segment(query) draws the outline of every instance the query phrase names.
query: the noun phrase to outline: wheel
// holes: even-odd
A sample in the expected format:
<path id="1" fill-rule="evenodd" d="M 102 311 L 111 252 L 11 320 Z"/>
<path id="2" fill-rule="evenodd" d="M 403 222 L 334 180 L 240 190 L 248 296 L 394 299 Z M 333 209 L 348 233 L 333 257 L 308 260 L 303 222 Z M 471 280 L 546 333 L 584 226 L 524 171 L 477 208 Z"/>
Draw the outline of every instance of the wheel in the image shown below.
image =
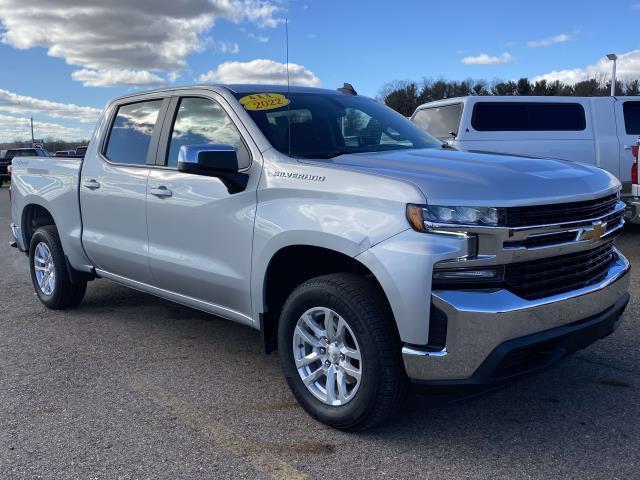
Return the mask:
<path id="1" fill-rule="evenodd" d="M 278 329 L 278 344 L 283 371 L 289 386 L 299 402 L 310 415 L 321 422 L 339 429 L 355 431 L 372 427 L 389 417 L 405 397 L 407 382 L 401 358 L 401 344 L 389 309 L 382 300 L 384 294 L 376 283 L 362 276 L 353 274 L 333 274 L 314 278 L 300 285 L 288 298 L 283 308 Z"/>
<path id="2" fill-rule="evenodd" d="M 52 226 L 45 226 L 40 228 L 33 234 L 30 244 L 29 254 L 31 277 L 36 293 L 43 304 L 51 309 L 63 309 L 76 306 L 81 302 L 84 297 L 86 289 L 86 282 L 71 283 L 64 254 L 56 228 Z"/>

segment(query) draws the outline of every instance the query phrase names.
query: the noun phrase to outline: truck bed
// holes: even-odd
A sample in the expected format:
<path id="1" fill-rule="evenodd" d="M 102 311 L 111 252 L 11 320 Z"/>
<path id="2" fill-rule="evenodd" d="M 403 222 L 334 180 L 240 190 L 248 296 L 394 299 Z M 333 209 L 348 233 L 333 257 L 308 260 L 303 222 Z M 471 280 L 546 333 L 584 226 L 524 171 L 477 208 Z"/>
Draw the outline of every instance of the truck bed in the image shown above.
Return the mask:
<path id="1" fill-rule="evenodd" d="M 83 265 L 87 263 L 81 244 L 81 236 L 82 226 L 79 202 L 79 182 L 82 159 L 67 157 L 17 157 L 12 160 L 12 185 L 11 190 L 12 216 L 14 223 L 26 225 L 26 222 L 19 222 L 21 214 L 26 215 L 39 207 L 43 208 L 55 218 L 58 231 L 64 250 L 71 263 L 77 265 Z M 30 247 L 23 242 L 20 247 L 26 251 Z"/>

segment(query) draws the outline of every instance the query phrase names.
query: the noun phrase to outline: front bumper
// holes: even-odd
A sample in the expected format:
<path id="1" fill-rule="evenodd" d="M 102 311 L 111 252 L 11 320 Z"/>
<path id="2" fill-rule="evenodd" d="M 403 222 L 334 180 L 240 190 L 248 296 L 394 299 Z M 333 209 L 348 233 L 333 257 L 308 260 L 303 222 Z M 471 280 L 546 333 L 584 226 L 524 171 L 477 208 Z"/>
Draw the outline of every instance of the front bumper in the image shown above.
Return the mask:
<path id="1" fill-rule="evenodd" d="M 545 368 L 567 354 L 584 347 L 611 333 L 616 327 L 628 300 L 629 262 L 616 250 L 617 257 L 609 269 L 605 278 L 596 284 L 562 294 L 537 300 L 526 300 L 506 290 L 500 289 L 489 292 L 450 290 L 432 292 L 432 304 L 447 316 L 446 348 L 435 352 L 409 346 L 403 348 L 403 359 L 407 374 L 415 382 L 432 385 L 476 385 L 500 382 Z M 519 364 L 515 360 L 520 353 L 523 361 Z M 532 362 L 532 357 L 538 358 L 538 362 Z"/>

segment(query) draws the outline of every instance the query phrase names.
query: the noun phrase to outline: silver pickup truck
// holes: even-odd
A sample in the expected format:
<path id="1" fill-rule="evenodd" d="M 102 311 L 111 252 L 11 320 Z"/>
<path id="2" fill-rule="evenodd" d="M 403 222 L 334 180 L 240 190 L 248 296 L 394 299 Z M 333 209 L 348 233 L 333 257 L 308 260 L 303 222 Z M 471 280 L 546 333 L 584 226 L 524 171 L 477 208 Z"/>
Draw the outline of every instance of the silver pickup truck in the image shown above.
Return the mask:
<path id="1" fill-rule="evenodd" d="M 84 159 L 16 158 L 13 163 L 12 228 L 16 248 L 28 254 L 32 280 L 39 299 L 50 309 L 72 308 L 82 301 L 88 280 L 102 278 L 260 329 L 267 352 L 279 350 L 284 375 L 295 397 L 314 418 L 339 429 L 360 430 L 380 422 L 396 408 L 411 385 L 429 391 L 479 388 L 506 382 L 537 371 L 615 331 L 628 301 L 629 263 L 614 246 L 614 238 L 623 226 L 624 204 L 619 200 L 620 182 L 603 170 L 570 162 L 495 155 L 480 155 L 447 148 L 405 118 L 346 86 L 336 91 L 256 85 L 233 85 L 168 89 L 119 97 L 109 104 L 98 123 Z"/>

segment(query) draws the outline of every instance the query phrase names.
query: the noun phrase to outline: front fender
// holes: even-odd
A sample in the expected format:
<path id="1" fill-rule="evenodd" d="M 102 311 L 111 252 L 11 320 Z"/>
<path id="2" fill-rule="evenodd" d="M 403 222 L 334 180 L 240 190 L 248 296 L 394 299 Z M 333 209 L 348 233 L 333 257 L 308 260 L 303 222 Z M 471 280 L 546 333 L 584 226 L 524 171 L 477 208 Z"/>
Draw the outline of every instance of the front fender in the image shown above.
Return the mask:
<path id="1" fill-rule="evenodd" d="M 409 229 L 376 245 L 355 258 L 372 272 L 384 290 L 393 312 L 400 336 L 402 341 L 414 345 L 424 345 L 428 344 L 429 320 L 431 303 L 432 273 L 434 264 L 440 261 L 456 258 L 467 253 L 466 241 L 454 237 L 435 234 L 426 234 Z"/>
<path id="2" fill-rule="evenodd" d="M 407 203 L 424 203 L 424 194 L 413 184 L 379 175 L 354 171 L 319 162 L 303 163 L 272 150 L 264 153 L 265 168 L 257 194 L 258 198 L 255 221 L 252 266 L 252 305 L 256 323 L 264 309 L 265 278 L 270 261 L 277 252 L 286 247 L 295 246 L 310 246 L 323 248 L 354 258 L 379 243 L 407 229 L 406 209 Z"/>

